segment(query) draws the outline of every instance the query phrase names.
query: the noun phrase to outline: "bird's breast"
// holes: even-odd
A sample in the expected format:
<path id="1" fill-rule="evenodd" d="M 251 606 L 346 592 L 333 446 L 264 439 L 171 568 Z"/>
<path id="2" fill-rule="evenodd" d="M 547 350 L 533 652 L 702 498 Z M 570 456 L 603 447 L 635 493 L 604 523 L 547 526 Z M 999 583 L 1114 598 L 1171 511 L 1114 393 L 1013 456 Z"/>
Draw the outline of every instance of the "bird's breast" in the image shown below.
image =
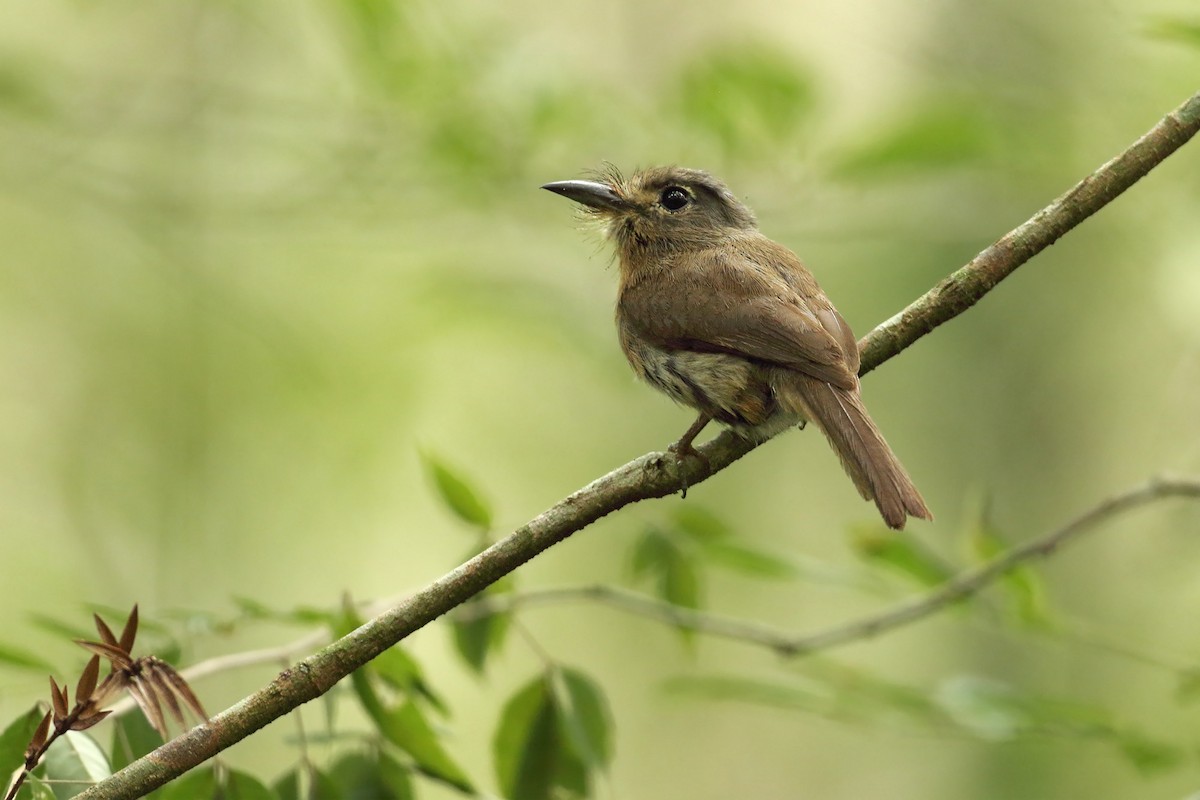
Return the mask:
<path id="1" fill-rule="evenodd" d="M 756 426 L 763 422 L 773 413 L 775 406 L 771 391 L 765 380 L 760 367 L 745 359 L 731 354 L 660 347 L 641 337 L 628 325 L 618 324 L 621 346 L 631 366 L 638 377 L 681 404 L 708 413 L 720 422 L 735 426 Z"/>

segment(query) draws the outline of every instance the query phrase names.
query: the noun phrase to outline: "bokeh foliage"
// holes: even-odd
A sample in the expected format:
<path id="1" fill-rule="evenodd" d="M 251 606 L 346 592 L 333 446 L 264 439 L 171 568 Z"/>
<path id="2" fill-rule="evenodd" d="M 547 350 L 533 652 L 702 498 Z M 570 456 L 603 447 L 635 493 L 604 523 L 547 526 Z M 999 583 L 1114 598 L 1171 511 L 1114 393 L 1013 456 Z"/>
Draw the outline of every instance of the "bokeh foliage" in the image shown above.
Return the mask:
<path id="1" fill-rule="evenodd" d="M 861 334 L 1112 155 L 1195 89 L 1197 17 L 1184 2 L 825 2 L 794 8 L 619 2 L 587 6 L 372 0 L 140 3 L 9 2 L 0 49 L 0 511 L 6 534 L 2 713 L 15 726 L 42 688 L 47 664 L 69 670 L 81 602 L 147 609 L 146 646 L 176 664 L 289 639 L 300 625 L 345 624 L 340 596 L 391 596 L 422 583 L 597 474 L 678 436 L 688 416 L 630 380 L 611 333 L 612 270 L 597 236 L 579 232 L 566 205 L 535 187 L 611 162 L 625 169 L 667 161 L 712 169 L 757 210 L 764 231 L 799 251 Z M 1184 796 L 1200 779 L 1194 757 L 1196 511 L 1172 506 L 1141 513 L 934 623 L 824 659 L 781 666 L 764 651 L 672 632 L 586 604 L 450 623 L 414 637 L 406 662 L 381 663 L 327 705 L 305 712 L 315 772 L 298 777 L 296 742 L 267 732 L 229 754 L 241 792 L 292 797 L 311 779 L 393 796 L 455 796 L 462 775 L 492 791 L 549 775 L 578 790 L 584 766 L 620 795 L 722 797 L 744 794 L 895 797 Z M 867 379 L 866 400 L 939 516 L 908 539 L 883 539 L 816 434 L 787 435 L 692 494 L 610 519 L 532 564 L 499 592 L 625 580 L 666 600 L 804 630 L 860 614 L 1060 522 L 1110 492 L 1161 471 L 1200 471 L 1199 155 L 1192 146 L 955 322 Z M 554 772 L 495 765 L 500 731 L 560 756 Z M 571 688 L 590 685 L 608 696 L 615 746 L 572 714 Z M 217 709 L 263 682 L 269 667 L 197 687 Z M 434 735 L 406 751 L 393 718 L 416 712 Z M 414 675 L 454 714 L 445 721 Z"/>

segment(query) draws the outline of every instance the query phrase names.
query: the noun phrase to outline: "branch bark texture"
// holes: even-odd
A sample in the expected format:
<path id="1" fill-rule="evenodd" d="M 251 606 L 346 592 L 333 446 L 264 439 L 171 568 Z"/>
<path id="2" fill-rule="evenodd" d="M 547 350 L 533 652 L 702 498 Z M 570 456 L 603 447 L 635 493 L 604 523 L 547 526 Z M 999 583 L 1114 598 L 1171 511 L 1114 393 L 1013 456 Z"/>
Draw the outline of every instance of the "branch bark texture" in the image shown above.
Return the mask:
<path id="1" fill-rule="evenodd" d="M 650 452 L 581 488 L 467 562 L 339 640 L 279 674 L 269 685 L 77 796 L 85 800 L 124 800 L 141 797 L 326 691 L 356 669 L 544 551 L 602 517 L 635 502 L 675 494 L 685 483 L 692 487 L 724 469 L 756 446 L 727 431 L 699 448 L 705 459 L 689 459 L 679 465 L 670 455 Z M 890 320 L 877 327 L 861 341 L 861 375 L 874 369 L 937 327 L 971 307 L 1005 277 L 1123 192 L 1200 131 L 1200 92 L 1164 118 L 1116 158 L 1112 159 L 1025 223 L 996 242 Z"/>

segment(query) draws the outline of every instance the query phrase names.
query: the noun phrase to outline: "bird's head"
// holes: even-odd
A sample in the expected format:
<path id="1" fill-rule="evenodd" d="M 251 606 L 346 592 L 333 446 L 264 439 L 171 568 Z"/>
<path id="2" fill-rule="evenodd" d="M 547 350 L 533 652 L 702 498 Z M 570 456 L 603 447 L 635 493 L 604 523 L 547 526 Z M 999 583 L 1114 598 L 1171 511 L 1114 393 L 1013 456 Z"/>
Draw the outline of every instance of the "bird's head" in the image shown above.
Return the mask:
<path id="1" fill-rule="evenodd" d="M 543 188 L 573 200 L 585 206 L 589 214 L 603 223 L 609 238 L 614 240 L 622 256 L 638 250 L 666 251 L 709 246 L 719 242 L 736 232 L 755 229 L 756 221 L 752 212 L 734 196 L 722 182 L 706 172 L 672 166 L 651 168 L 637 172 L 627 179 L 611 169 L 598 176 L 598 180 L 570 180 L 545 184 Z"/>

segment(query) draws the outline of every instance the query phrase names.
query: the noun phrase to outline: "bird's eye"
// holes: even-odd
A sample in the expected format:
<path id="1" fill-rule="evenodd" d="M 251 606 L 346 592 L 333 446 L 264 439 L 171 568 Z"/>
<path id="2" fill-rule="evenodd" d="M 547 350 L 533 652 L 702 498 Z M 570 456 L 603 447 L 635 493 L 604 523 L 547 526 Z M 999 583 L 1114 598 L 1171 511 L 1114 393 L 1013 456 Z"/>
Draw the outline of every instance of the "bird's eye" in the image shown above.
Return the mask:
<path id="1" fill-rule="evenodd" d="M 677 186 L 673 186 L 665 189 L 662 193 L 660 199 L 661 204 L 668 210 L 673 212 L 684 208 L 689 202 L 690 198 L 685 190 Z"/>

